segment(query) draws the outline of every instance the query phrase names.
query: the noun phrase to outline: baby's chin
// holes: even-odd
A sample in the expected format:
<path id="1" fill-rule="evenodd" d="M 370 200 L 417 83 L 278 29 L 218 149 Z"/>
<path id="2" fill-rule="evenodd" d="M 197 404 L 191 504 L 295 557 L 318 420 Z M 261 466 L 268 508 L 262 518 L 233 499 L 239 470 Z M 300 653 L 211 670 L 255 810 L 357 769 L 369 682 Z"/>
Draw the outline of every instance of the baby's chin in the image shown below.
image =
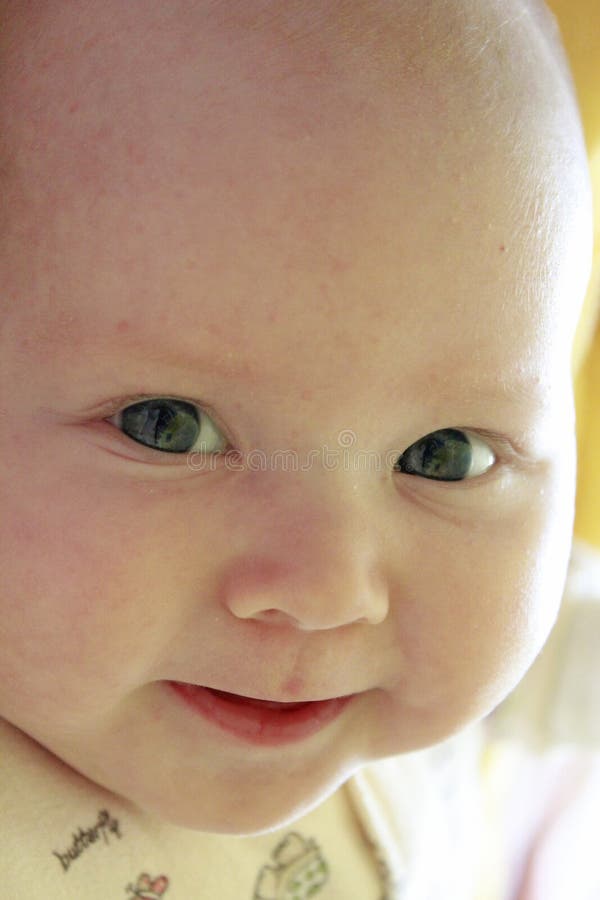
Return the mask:
<path id="1" fill-rule="evenodd" d="M 352 773 L 324 784 L 315 784 L 306 789 L 299 780 L 296 784 L 292 774 L 280 784 L 275 784 L 259 789 L 251 798 L 252 786 L 242 792 L 215 786 L 214 795 L 209 787 L 195 796 L 193 792 L 156 798 L 137 804 L 134 799 L 122 797 L 124 801 L 135 807 L 138 815 L 151 818 L 175 827 L 210 835 L 237 837 L 252 837 L 267 834 L 289 826 L 319 806 L 335 793 Z"/>

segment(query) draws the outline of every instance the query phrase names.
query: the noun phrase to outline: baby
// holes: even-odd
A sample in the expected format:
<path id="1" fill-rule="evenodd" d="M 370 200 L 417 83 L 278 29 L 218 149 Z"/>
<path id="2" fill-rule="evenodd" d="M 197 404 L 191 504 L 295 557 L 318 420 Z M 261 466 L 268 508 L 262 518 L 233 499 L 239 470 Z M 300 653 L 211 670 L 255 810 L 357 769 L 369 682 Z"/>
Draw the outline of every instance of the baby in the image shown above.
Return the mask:
<path id="1" fill-rule="evenodd" d="M 570 348 L 590 268 L 591 214 L 586 158 L 574 94 L 551 17 L 536 0 L 326 0 L 189 0 L 10 2 L 4 2 L 0 39 L 2 208 L 0 320 L 0 717 L 3 897 L 241 900 L 322 896 L 324 900 L 451 897 L 451 875 L 430 864 L 430 888 L 389 872 L 394 851 L 367 839 L 361 811 L 345 789 L 367 766 L 412 764 L 492 711 L 518 683 L 548 638 L 561 601 L 572 535 L 575 457 Z M 411 812 L 406 809 L 404 861 L 410 873 Z"/>

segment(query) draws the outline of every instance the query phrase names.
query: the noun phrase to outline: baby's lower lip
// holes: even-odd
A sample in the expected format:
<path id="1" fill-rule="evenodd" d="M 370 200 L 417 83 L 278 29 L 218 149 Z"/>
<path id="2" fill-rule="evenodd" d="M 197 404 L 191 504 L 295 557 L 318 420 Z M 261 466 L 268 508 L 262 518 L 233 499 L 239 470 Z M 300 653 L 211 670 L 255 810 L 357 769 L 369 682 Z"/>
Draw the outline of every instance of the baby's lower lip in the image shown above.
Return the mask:
<path id="1" fill-rule="evenodd" d="M 259 700 L 182 682 L 168 682 L 169 685 L 190 708 L 224 731 L 255 745 L 274 746 L 304 739 L 319 731 L 339 715 L 352 699 L 353 695 L 328 700 L 297 703 L 281 703 Z"/>

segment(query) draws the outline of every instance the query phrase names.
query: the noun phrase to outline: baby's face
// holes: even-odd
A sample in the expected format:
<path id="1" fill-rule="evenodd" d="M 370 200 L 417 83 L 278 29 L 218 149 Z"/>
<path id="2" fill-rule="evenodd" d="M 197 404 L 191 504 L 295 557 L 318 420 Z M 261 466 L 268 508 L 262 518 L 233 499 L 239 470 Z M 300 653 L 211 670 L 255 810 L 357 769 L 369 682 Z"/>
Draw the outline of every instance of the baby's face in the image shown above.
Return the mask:
<path id="1" fill-rule="evenodd" d="M 358 25 L 333 3 L 315 28 L 293 4 L 264 4 L 146 3 L 143 8 L 116 1 L 90 4 L 89 16 L 67 3 L 21 4 L 3 29 L 2 122 L 5 211 L 1 247 L 0 442 L 1 456 L 0 714 L 96 783 L 177 824 L 224 833 L 253 833 L 281 824 L 315 805 L 365 762 L 434 744 L 492 709 L 522 676 L 548 635 L 560 601 L 572 524 L 574 453 L 568 345 L 587 272 L 586 185 L 578 126 L 554 61 L 528 12 L 512 25 L 471 3 L 442 19 L 416 1 L 386 24 L 378 4 L 355 5 Z M 171 682 L 182 682 L 263 699 L 297 701 L 355 695 L 340 715 L 311 736 L 264 747 L 224 731 L 181 700 Z M 476 23 L 485 49 L 461 46 Z"/>

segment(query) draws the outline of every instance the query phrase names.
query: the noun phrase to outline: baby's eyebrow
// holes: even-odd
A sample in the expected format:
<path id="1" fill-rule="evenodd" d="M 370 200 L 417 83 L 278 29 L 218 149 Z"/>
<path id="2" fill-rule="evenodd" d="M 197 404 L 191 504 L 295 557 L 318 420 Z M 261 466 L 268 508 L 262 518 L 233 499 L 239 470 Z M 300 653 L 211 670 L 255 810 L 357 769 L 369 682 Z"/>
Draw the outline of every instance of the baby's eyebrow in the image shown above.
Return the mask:
<path id="1" fill-rule="evenodd" d="M 424 367 L 408 384 L 408 390 L 415 396 L 455 405 L 457 400 L 466 401 L 473 405 L 484 406 L 494 403 L 523 406 L 541 409 L 549 405 L 552 398 L 553 389 L 551 379 L 535 369 L 528 371 L 518 368 L 513 371 L 499 365 L 489 374 L 474 373 L 474 366 L 468 362 L 463 365 L 450 361 L 445 367 L 439 363 Z M 403 376 L 396 389 L 401 395 L 407 391 L 407 377 Z"/>
<path id="2" fill-rule="evenodd" d="M 464 391 L 481 400 L 490 400 L 528 402 L 545 399 L 550 389 L 550 382 L 540 374 L 519 369 L 512 372 L 496 368 L 490 377 L 480 374 L 473 378 L 473 364 L 467 361 L 464 366 L 457 365 L 455 358 L 446 369 L 437 361 L 431 365 L 423 364 L 415 374 L 415 391 L 426 388 L 426 394 L 432 391 L 449 400 L 456 397 L 457 391 Z M 187 375 L 211 375 L 234 381 L 258 383 L 271 380 L 276 374 L 268 368 L 261 367 L 259 358 L 249 360 L 241 358 L 235 351 L 207 352 L 201 347 L 191 352 L 165 346 L 164 342 L 138 342 L 130 349 L 153 363 L 182 371 Z M 399 369 L 396 391 L 406 387 L 406 374 Z"/>
<path id="3" fill-rule="evenodd" d="M 512 403 L 545 405 L 548 399 L 549 391 L 549 385 L 545 384 L 540 377 L 533 376 L 524 376 L 513 380 L 507 379 L 497 379 L 491 382 L 475 382 L 465 385 L 465 390 L 473 397 L 483 402 L 508 402 Z M 453 385 L 452 391 L 455 395 L 457 388 Z"/>
<path id="4" fill-rule="evenodd" d="M 539 371 L 516 364 L 510 368 L 498 364 L 488 375 L 485 371 L 477 373 L 471 355 L 465 351 L 451 357 L 447 365 L 441 364 L 439 359 L 424 361 L 414 373 L 403 372 L 400 363 L 397 377 L 389 386 L 392 396 L 417 398 L 420 403 L 435 401 L 436 405 L 446 404 L 454 408 L 458 400 L 475 411 L 493 404 L 530 409 L 532 412 L 544 410 L 552 400 L 552 388 L 549 378 Z M 138 359 L 155 366 L 157 375 L 163 368 L 197 379 L 205 388 L 219 380 L 251 386 L 270 383 L 286 374 L 261 365 L 261 357 L 243 358 L 236 349 L 220 345 L 215 353 L 216 337 L 210 331 L 195 323 L 194 332 L 198 334 L 198 345 L 193 347 L 167 342 L 165 336 L 139 335 L 119 326 L 114 330 L 119 333 L 117 358 L 122 362 Z M 116 350 L 114 338 L 107 344 L 102 343 L 102 350 L 114 355 Z"/>
<path id="5" fill-rule="evenodd" d="M 114 343 L 102 343 L 99 348 L 103 352 L 117 354 L 120 360 L 136 359 L 172 369 L 177 369 L 186 374 L 216 375 L 233 380 L 242 380 L 249 377 L 260 379 L 260 372 L 256 366 L 241 359 L 234 349 L 222 349 L 216 354 L 213 347 L 209 351 L 205 345 L 215 344 L 215 337 L 207 330 L 195 325 L 193 331 L 199 335 L 198 346 L 191 350 L 182 346 L 178 347 L 174 343 L 167 345 L 164 335 L 137 337 L 125 337 L 122 344 L 120 338 L 117 352 Z M 95 343 L 94 349 L 100 345 Z"/>

